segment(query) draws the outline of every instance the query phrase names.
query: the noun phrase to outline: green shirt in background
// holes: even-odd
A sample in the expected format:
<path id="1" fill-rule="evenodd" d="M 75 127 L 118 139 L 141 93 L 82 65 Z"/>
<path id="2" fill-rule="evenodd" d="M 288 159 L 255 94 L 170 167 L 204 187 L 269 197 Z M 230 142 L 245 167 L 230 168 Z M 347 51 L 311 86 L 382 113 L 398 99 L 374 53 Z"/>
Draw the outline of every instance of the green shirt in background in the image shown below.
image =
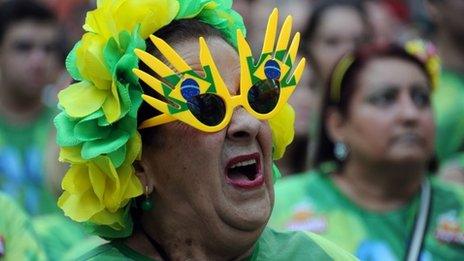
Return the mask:
<path id="1" fill-rule="evenodd" d="M 436 154 L 440 163 L 445 163 L 450 160 L 458 160 L 461 167 L 464 167 L 464 75 L 443 69 L 441 75 L 438 89 L 432 94 L 436 125 Z"/>
<path id="2" fill-rule="evenodd" d="M 38 216 L 32 219 L 33 226 L 37 236 L 40 241 L 49 261 L 56 261 L 63 260 L 63 257 L 73 248 L 81 245 L 91 238 L 80 223 L 75 222 L 64 216 L 61 212 L 56 212 L 58 213 Z"/>
<path id="3" fill-rule="evenodd" d="M 348 261 L 357 259 L 321 237 L 313 234 L 306 234 L 299 232 L 290 232 L 284 233 L 276 232 L 272 229 L 266 228 L 257 243 L 254 251 L 252 255 L 248 260 L 253 261 L 261 260 L 266 261 L 273 261 L 312 260 L 333 260 Z M 131 249 L 120 241 L 114 241 L 102 245 L 73 260 L 152 260 Z"/>
<path id="4" fill-rule="evenodd" d="M 363 260 L 403 260 L 408 239 L 412 229 L 415 215 L 418 208 L 419 194 L 407 205 L 394 211 L 386 212 L 376 212 L 366 210 L 357 205 L 344 195 L 326 174 L 319 172 L 310 172 L 278 180 L 275 186 L 276 200 L 269 226 L 278 230 L 296 230 L 313 232 L 321 235 Z M 431 213 L 428 229 L 425 238 L 424 250 L 421 254 L 421 260 L 464 260 L 464 188 L 444 183 L 431 177 L 432 196 Z"/>
<path id="5" fill-rule="evenodd" d="M 26 215 L 16 203 L 11 198 L 0 192 L 0 259 L 7 261 L 15 261 L 19 260 L 23 261 L 42 260 L 46 260 L 45 255 L 36 237 L 30 221 Z"/>
<path id="6" fill-rule="evenodd" d="M 8 123 L 4 119 L 0 117 L 0 190 L 14 198 L 26 211 L 29 215 L 34 216 L 58 211 L 56 200 L 47 187 L 44 171 L 44 157 L 49 140 L 52 128 L 52 120 L 56 110 L 45 107 L 38 118 L 33 122 L 20 125 L 12 125 Z"/>

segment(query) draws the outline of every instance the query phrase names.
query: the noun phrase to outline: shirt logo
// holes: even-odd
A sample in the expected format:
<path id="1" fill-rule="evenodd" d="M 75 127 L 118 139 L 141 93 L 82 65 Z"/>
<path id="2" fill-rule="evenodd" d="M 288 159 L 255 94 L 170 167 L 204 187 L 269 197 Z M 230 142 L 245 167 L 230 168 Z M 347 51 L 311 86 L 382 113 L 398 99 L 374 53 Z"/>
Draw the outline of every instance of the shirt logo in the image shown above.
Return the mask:
<path id="1" fill-rule="evenodd" d="M 461 226 L 456 210 L 452 210 L 439 216 L 438 221 L 437 227 L 435 232 L 435 236 L 439 241 L 450 244 L 455 244 L 464 245 L 464 232 Z"/>
<path id="2" fill-rule="evenodd" d="M 308 231 L 320 234 L 326 231 L 328 226 L 326 218 L 320 214 L 316 214 L 312 209 L 311 205 L 307 203 L 301 203 L 296 205 L 294 209 L 293 214 L 291 218 L 285 226 L 288 230 L 297 231 Z"/>

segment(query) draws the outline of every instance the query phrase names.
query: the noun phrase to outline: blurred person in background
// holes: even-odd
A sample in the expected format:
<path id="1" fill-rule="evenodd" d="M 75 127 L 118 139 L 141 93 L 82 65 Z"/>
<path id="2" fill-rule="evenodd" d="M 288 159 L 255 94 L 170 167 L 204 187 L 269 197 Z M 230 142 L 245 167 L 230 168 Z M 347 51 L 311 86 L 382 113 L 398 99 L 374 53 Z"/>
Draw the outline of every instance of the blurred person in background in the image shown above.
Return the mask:
<path id="1" fill-rule="evenodd" d="M 311 167 L 310 157 L 317 146 L 318 119 L 320 114 L 320 105 L 326 80 L 339 58 L 347 52 L 351 51 L 358 45 L 367 41 L 370 37 L 370 27 L 367 14 L 361 1 L 351 0 L 327 0 L 322 1 L 314 1 L 304 29 L 302 31 L 302 53 L 307 57 L 310 64 L 310 71 L 303 80 L 300 89 L 307 88 L 299 91 L 291 100 L 296 104 L 296 126 L 295 140 L 290 146 L 286 156 L 278 163 L 284 175 L 303 171 Z M 307 103 L 306 107 L 302 105 L 303 101 Z M 304 113 L 304 109 L 309 110 Z"/>
<path id="2" fill-rule="evenodd" d="M 55 82 L 62 71 L 62 51 L 59 40 L 60 28 L 53 13 L 43 5 L 33 1 L 17 1 L 11 0 L 0 3 L 0 190 L 12 196 L 26 211 L 33 218 L 32 223 L 42 242 L 49 260 L 58 260 L 68 248 L 86 235 L 79 225 L 75 224 L 63 215 L 56 205 L 58 185 L 49 181 L 59 179 L 64 175 L 64 169 L 60 168 L 57 160 L 58 148 L 53 142 L 55 137 L 52 121 L 57 112 L 55 106 L 49 108 L 44 102 L 44 89 Z"/>
<path id="3" fill-rule="evenodd" d="M 399 36 L 399 32 L 401 29 L 401 24 L 399 19 L 394 15 L 393 15 L 391 10 L 385 2 L 377 0 L 366 0 L 365 5 L 366 9 L 372 29 L 372 42 L 379 44 L 385 44 L 396 40 Z"/>
<path id="4" fill-rule="evenodd" d="M 322 91 L 325 83 L 332 69 L 335 65 L 340 57 L 368 39 L 370 34 L 370 28 L 367 15 L 363 5 L 361 1 L 351 0 L 328 0 L 316 2 L 309 17 L 305 28 L 302 32 L 302 37 L 303 53 L 308 56 L 313 66 L 310 67 L 314 70 L 314 87 Z"/>
<path id="5" fill-rule="evenodd" d="M 0 189 L 9 194 L 19 202 L 31 216 L 53 212 L 56 208 L 56 200 L 49 191 L 45 183 L 44 160 L 48 140 L 52 133 L 52 120 L 56 109 L 45 106 L 42 100 L 43 89 L 49 84 L 54 82 L 61 68 L 59 57 L 58 40 L 59 28 L 52 12 L 43 6 L 32 1 L 5 1 L 0 6 Z"/>
<path id="6" fill-rule="evenodd" d="M 460 0 L 427 0 L 427 8 L 430 16 L 435 28 L 433 38 L 438 48 L 442 62 L 442 68 L 439 86 L 433 96 L 437 127 L 436 144 L 436 154 L 441 166 L 440 175 L 446 179 L 464 184 L 464 76 L 464 22 L 463 18 L 464 10 L 464 1 Z"/>
<path id="7" fill-rule="evenodd" d="M 426 63 L 401 47 L 393 45 L 359 47 L 356 52 L 344 56 L 335 68 L 322 107 L 321 142 L 316 155 L 316 170 L 300 175 L 289 177 L 276 183 L 276 202 L 269 225 L 276 229 L 309 231 L 319 233 L 355 255 L 362 260 L 420 260 L 457 260 L 464 256 L 464 191 L 462 187 L 446 184 L 428 174 L 428 166 L 434 150 L 434 124 L 430 98 L 436 75 L 426 67 Z"/>

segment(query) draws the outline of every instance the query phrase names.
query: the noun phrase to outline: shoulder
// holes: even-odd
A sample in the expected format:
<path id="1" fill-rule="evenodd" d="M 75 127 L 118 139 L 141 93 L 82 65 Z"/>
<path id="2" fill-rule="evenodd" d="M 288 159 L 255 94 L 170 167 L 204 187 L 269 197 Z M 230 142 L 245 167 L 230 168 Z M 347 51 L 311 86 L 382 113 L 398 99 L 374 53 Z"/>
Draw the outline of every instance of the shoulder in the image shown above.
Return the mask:
<path id="1" fill-rule="evenodd" d="M 459 204 L 464 207 L 464 188 L 462 185 L 456 184 L 439 179 L 441 178 L 435 177 L 431 177 L 430 180 L 433 191 L 433 196 L 438 200 L 447 199 L 455 201 L 456 204 Z"/>
<path id="2" fill-rule="evenodd" d="M 0 209 L 2 209 L 0 216 L 0 236 L 5 244 L 4 249 L 2 249 L 5 253 L 6 260 L 45 260 L 45 254 L 36 237 L 35 231 L 33 229 L 30 219 L 17 203 L 14 200 L 8 196 L 0 192 Z"/>
<path id="3" fill-rule="evenodd" d="M 153 261 L 153 260 L 139 253 L 125 245 L 122 241 L 118 240 L 115 240 L 102 244 L 94 248 L 89 251 L 85 251 L 80 254 L 76 251 L 72 251 L 74 252 L 71 256 L 68 252 L 67 259 L 72 260 L 108 260 L 128 260 L 149 261 Z"/>
<path id="4" fill-rule="evenodd" d="M 92 249 L 91 250 L 84 253 L 77 254 L 71 257 L 68 253 L 68 258 L 74 260 L 78 261 L 83 260 L 81 261 L 88 260 L 125 260 L 129 259 L 125 257 L 123 253 L 120 252 L 114 245 L 109 242 L 108 242 Z"/>
<path id="5" fill-rule="evenodd" d="M 15 202 L 15 200 L 6 194 L 0 192 L 0 208 L 2 209 L 2 213 L 0 216 L 2 220 L 7 220 L 12 224 L 24 223 L 26 221 L 30 222 L 29 221 L 27 216 L 20 206 Z"/>
<path id="6" fill-rule="evenodd" d="M 11 197 L 4 193 L 0 192 L 0 206 L 5 207 L 10 207 L 15 206 L 14 200 Z"/>
<path id="7" fill-rule="evenodd" d="M 321 237 L 311 233 L 295 232 L 278 232 L 268 228 L 266 228 L 258 242 L 257 249 L 252 260 L 357 260 L 353 256 L 336 246 L 332 243 Z"/>
<path id="8" fill-rule="evenodd" d="M 275 229 L 296 230 L 309 230 L 307 229 L 302 229 L 301 224 L 305 227 L 315 225 L 319 227 L 319 220 L 312 220 L 317 223 L 310 222 L 306 222 L 308 218 L 312 217 L 312 213 L 320 210 L 324 206 L 328 206 L 332 207 L 334 203 L 334 198 L 336 193 L 330 184 L 330 182 L 324 173 L 316 171 L 311 171 L 285 178 L 275 186 L 275 202 L 272 214 L 268 224 Z"/>
<path id="9" fill-rule="evenodd" d="M 285 194 L 286 196 L 295 195 L 299 195 L 304 194 L 308 187 L 314 183 L 319 183 L 322 178 L 322 173 L 315 171 L 309 171 L 285 177 L 280 180 L 276 182 L 275 187 L 276 194 Z"/>

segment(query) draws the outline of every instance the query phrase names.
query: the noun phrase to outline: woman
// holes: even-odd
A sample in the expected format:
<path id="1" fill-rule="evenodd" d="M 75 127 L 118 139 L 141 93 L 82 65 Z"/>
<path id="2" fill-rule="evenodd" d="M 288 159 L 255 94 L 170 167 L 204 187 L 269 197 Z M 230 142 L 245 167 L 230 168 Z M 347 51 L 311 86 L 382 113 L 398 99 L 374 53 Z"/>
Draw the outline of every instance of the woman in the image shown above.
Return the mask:
<path id="1" fill-rule="evenodd" d="M 332 69 L 340 58 L 346 53 L 353 50 L 358 45 L 365 42 L 370 34 L 369 22 L 364 7 L 360 1 L 352 0 L 330 0 L 328 1 L 321 1 L 315 4 L 312 11 L 305 29 L 302 34 L 302 40 L 305 44 L 303 52 L 314 64 L 311 68 L 315 73 L 315 77 L 318 82 L 318 86 L 323 87 L 325 83 L 330 75 Z"/>
<path id="2" fill-rule="evenodd" d="M 290 102 L 295 105 L 296 113 L 296 133 L 295 142 L 289 147 L 289 151 L 284 159 L 286 164 L 292 167 L 286 167 L 290 173 L 300 172 L 313 165 L 309 159 L 317 146 L 317 125 L 325 83 L 332 69 L 342 55 L 352 50 L 358 45 L 365 42 L 369 39 L 370 29 L 366 12 L 362 3 L 355 0 L 330 0 L 326 1 L 318 1 L 313 7 L 302 35 L 303 54 L 308 57 L 311 62 L 310 73 L 305 82 L 304 89 L 298 89 Z"/>
<path id="3" fill-rule="evenodd" d="M 140 260 L 149 258 L 159 260 L 239 260 L 243 259 L 264 260 L 350 258 L 313 235 L 295 234 L 280 234 L 265 228 L 274 200 L 272 159 L 280 157 L 291 138 L 292 110 L 285 104 L 304 70 L 304 60 L 294 65 L 298 44 L 298 35 L 290 43 L 291 17 L 284 24 L 274 49 L 277 24 L 277 9 L 271 15 L 261 60 L 255 64 L 251 56 L 251 50 L 246 42 L 241 17 L 231 9 L 231 2 L 207 1 L 120 0 L 116 1 L 100 1 L 96 10 L 89 12 L 84 27 L 88 31 L 68 57 L 68 70 L 78 82 L 60 93 L 59 98 L 63 112 L 55 118 L 62 159 L 72 164 L 62 183 L 64 192 L 57 204 L 75 221 L 91 222 L 96 233 L 111 241 L 82 255 L 79 259 L 124 258 Z"/>
<path id="4" fill-rule="evenodd" d="M 269 225 L 275 228 L 316 232 L 337 243 L 362 260 L 417 260 L 420 254 L 421 260 L 457 260 L 463 257 L 464 194 L 462 188 L 444 184 L 428 175 L 428 166 L 433 153 L 434 122 L 430 102 L 430 95 L 437 81 L 429 66 L 398 45 L 382 46 L 367 46 L 345 56 L 335 67 L 324 103 L 321 127 L 321 145 L 318 150 L 315 171 L 284 180 L 276 187 L 276 205 Z"/>

